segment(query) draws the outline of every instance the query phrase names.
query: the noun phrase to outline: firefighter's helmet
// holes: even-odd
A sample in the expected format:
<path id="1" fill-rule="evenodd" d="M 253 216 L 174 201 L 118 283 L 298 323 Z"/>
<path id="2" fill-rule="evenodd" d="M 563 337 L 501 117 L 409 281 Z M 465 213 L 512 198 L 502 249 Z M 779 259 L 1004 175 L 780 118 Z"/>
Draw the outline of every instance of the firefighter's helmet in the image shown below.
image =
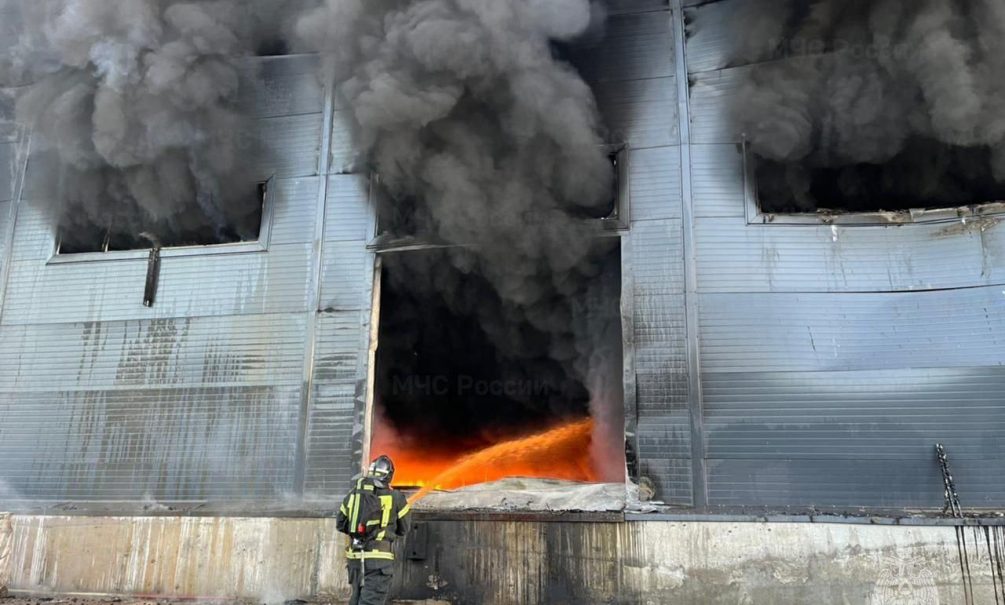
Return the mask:
<path id="1" fill-rule="evenodd" d="M 394 470 L 394 465 L 392 460 L 386 455 L 381 455 L 372 462 L 369 468 L 369 475 L 379 484 L 386 487 L 390 485 L 393 480 Z"/>

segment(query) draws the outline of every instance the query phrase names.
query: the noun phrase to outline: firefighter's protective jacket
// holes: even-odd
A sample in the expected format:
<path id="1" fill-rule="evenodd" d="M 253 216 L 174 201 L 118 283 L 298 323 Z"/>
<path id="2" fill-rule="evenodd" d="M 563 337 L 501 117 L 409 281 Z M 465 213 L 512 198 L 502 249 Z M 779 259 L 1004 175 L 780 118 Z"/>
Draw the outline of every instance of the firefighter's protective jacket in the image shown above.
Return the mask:
<path id="1" fill-rule="evenodd" d="M 391 545 L 394 540 L 407 534 L 410 521 L 408 514 L 410 509 L 406 496 L 402 493 L 387 487 L 383 488 L 374 485 L 360 477 L 357 481 L 357 489 L 372 489 L 379 498 L 381 506 L 381 515 L 380 529 L 373 540 L 369 541 L 362 549 L 356 550 L 350 544 L 346 551 L 347 560 L 357 560 L 364 559 L 369 562 L 378 563 L 384 561 L 393 563 L 394 555 Z M 341 528 L 350 526 L 347 516 L 349 512 L 343 503 L 336 517 L 337 527 Z"/>

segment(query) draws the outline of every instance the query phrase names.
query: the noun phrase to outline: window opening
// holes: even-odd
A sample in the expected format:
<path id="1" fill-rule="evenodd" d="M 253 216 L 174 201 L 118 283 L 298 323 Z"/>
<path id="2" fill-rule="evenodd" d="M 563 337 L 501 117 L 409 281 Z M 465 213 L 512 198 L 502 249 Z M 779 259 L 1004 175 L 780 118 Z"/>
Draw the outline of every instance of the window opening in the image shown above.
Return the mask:
<path id="1" fill-rule="evenodd" d="M 801 162 L 783 162 L 766 159 L 749 152 L 747 160 L 752 164 L 757 201 L 761 212 L 770 214 L 809 213 L 837 214 L 848 213 L 898 212 L 916 209 L 938 209 L 999 202 L 1005 200 L 1005 184 L 997 180 L 991 170 L 990 149 L 955 147 L 929 140 L 918 139 L 907 145 L 903 151 L 885 163 L 861 163 L 839 166 L 821 165 L 811 157 Z"/>
<path id="2" fill-rule="evenodd" d="M 102 253 L 150 249 L 155 240 L 159 248 L 169 248 L 220 245 L 255 242 L 261 239 L 270 186 L 270 180 L 257 184 L 244 213 L 234 214 L 228 224 L 220 226 L 210 224 L 202 215 L 191 223 L 189 217 L 181 217 L 175 221 L 156 221 L 137 227 L 113 219 L 103 226 L 90 222 L 82 224 L 71 224 L 69 220 L 64 220 L 58 230 L 57 256 L 90 253 Z"/>

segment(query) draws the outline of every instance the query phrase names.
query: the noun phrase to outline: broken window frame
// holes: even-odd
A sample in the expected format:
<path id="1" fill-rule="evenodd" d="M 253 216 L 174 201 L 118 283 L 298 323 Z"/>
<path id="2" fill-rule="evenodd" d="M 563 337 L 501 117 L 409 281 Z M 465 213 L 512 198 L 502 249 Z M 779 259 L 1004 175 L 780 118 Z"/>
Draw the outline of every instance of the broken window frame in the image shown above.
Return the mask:
<path id="1" fill-rule="evenodd" d="M 596 226 L 598 235 L 612 235 L 617 236 L 630 230 L 631 201 L 630 196 L 630 147 L 626 144 L 608 144 L 603 147 L 615 168 L 614 207 L 610 214 L 603 218 L 583 220 Z M 390 252 L 403 252 L 438 248 L 459 247 L 477 244 L 450 244 L 425 236 L 407 236 L 400 238 L 392 238 L 382 230 L 382 223 L 379 211 L 388 195 L 380 183 L 380 175 L 375 172 L 370 174 L 369 187 L 370 206 L 373 210 L 372 225 L 369 231 L 371 238 L 366 248 L 379 253 Z"/>
<path id="2" fill-rule="evenodd" d="M 831 225 L 854 226 L 879 226 L 940 223 L 975 220 L 990 216 L 1005 215 L 1005 202 L 997 201 L 954 207 L 932 208 L 922 208 L 894 211 L 854 212 L 843 212 L 825 209 L 815 212 L 769 213 L 762 210 L 758 193 L 756 171 L 757 159 L 750 149 L 745 137 L 739 147 L 742 161 L 744 200 L 746 222 L 750 225 Z"/>
<path id="3" fill-rule="evenodd" d="M 166 246 L 160 249 L 160 257 L 167 258 L 245 253 L 256 253 L 268 251 L 271 238 L 274 210 L 275 176 L 259 184 L 265 189 L 262 198 L 262 215 L 258 240 L 227 243 L 180 246 Z M 56 227 L 53 236 L 53 248 L 47 264 L 54 265 L 88 262 L 134 260 L 146 260 L 153 246 L 128 250 L 108 250 L 110 232 L 106 231 L 103 245 L 104 251 L 60 254 L 61 238 Z"/>

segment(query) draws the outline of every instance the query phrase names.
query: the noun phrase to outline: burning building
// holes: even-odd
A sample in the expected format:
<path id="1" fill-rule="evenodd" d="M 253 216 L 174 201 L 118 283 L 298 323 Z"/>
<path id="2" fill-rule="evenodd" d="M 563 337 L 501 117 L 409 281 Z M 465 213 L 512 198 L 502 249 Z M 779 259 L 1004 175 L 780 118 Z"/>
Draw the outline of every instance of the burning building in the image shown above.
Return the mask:
<path id="1" fill-rule="evenodd" d="M 208 2 L 64 0 L 48 4 L 0 1 L 3 40 L 0 146 L 0 507 L 13 510 L 12 588 L 112 592 L 61 556 L 57 536 L 75 527 L 66 510 L 128 516 L 96 521 L 107 552 L 139 552 L 134 536 L 147 534 L 153 559 L 212 570 L 168 583 L 159 564 L 130 559 L 113 590 L 156 594 L 303 596 L 338 586 L 337 546 L 323 518 L 371 453 L 393 453 L 402 488 L 455 488 L 474 511 L 432 497 L 404 556 L 400 593 L 489 603 L 702 600 L 711 578 L 722 601 L 802 602 L 838 584 L 880 601 L 907 576 L 916 596 L 934 589 L 947 603 L 986 598 L 1003 584 L 992 548 L 956 555 L 964 529 L 940 528 L 945 483 L 933 445 L 945 444 L 961 501 L 979 526 L 1005 502 L 997 475 L 1003 461 L 1005 300 L 999 71 L 1001 12 L 991 0 L 973 3 L 726 0 L 250 2 Z M 192 544 L 242 539 L 249 559 L 178 554 L 172 539 Z M 796 590 L 762 578 L 756 556 L 783 558 L 808 580 Z M 831 514 L 920 525 L 913 529 L 820 525 Z M 529 566 L 511 582 L 483 579 L 478 569 L 508 570 L 518 558 Z M 738 553 L 729 533 L 761 546 L 760 555 Z M 534 477 L 545 496 L 523 499 L 528 482 L 492 481 Z M 318 562 L 290 573 L 283 560 Z M 268 571 L 247 575 L 233 570 L 257 563 Z M 831 569 L 847 553 L 848 570 Z"/>

